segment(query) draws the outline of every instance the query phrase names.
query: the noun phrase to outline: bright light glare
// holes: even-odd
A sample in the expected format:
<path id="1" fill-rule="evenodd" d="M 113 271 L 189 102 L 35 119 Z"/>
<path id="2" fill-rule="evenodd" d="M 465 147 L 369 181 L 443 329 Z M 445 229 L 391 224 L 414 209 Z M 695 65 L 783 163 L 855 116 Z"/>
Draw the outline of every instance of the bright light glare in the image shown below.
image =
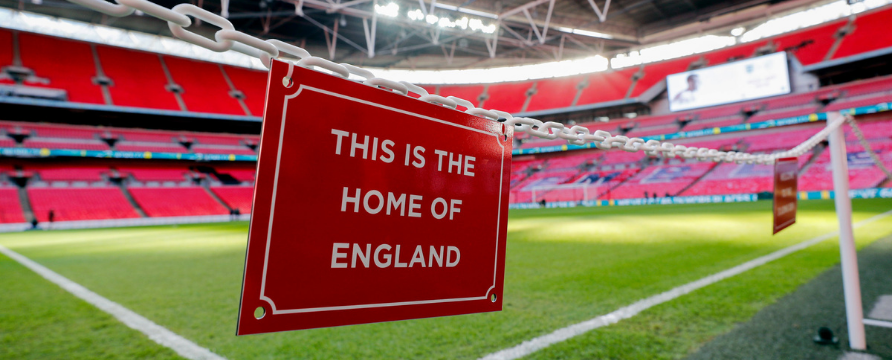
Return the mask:
<path id="1" fill-rule="evenodd" d="M 704 36 L 651 47 L 629 52 L 628 54 L 619 54 L 610 61 L 612 67 L 616 69 L 648 63 L 676 58 L 709 51 L 733 45 L 735 44 L 735 37 L 727 36 L 706 35 Z"/>
<path id="2" fill-rule="evenodd" d="M 592 37 L 607 39 L 612 39 L 613 37 L 611 35 L 593 31 L 583 30 L 571 28 L 561 27 L 557 27 L 557 30 L 568 33 Z"/>
<path id="3" fill-rule="evenodd" d="M 377 14 L 389 17 L 397 17 L 399 14 L 399 6 L 394 3 L 389 3 L 383 6 L 375 4 L 375 11 Z"/>
<path id="4" fill-rule="evenodd" d="M 742 35 L 745 31 L 746 29 L 743 27 L 739 27 L 732 29 L 731 32 L 730 32 L 732 36 L 738 36 Z"/>
<path id="5" fill-rule="evenodd" d="M 416 70 L 380 69 L 368 68 L 377 76 L 399 81 L 407 81 L 419 84 L 463 84 L 504 82 L 567 76 L 603 71 L 608 69 L 608 60 L 600 55 L 589 58 L 539 64 L 485 69 L 449 70 Z"/>
<path id="6" fill-rule="evenodd" d="M 768 21 L 760 25 L 745 33 L 741 38 L 741 42 L 749 42 L 768 37 L 823 23 L 845 17 L 888 4 L 891 0 L 868 0 L 850 5 L 845 0 L 841 0 L 806 10 L 779 17 Z"/>

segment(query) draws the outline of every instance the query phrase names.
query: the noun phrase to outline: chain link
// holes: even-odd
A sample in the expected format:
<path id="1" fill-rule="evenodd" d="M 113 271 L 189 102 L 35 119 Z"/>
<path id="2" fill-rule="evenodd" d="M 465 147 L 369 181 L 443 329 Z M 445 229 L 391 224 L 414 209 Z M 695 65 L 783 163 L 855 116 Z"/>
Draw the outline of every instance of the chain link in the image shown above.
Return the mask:
<path id="1" fill-rule="evenodd" d="M 470 101 L 452 96 L 445 97 L 429 93 L 422 87 L 403 81 L 399 82 L 377 77 L 370 71 L 348 64 L 339 64 L 312 55 L 304 49 L 278 40 L 263 40 L 235 30 L 233 25 L 227 19 L 191 4 L 180 4 L 168 9 L 147 0 L 116 0 L 117 5 L 101 0 L 67 0 L 74 3 L 111 16 L 121 17 L 130 15 L 136 10 L 167 22 L 173 35 L 187 42 L 218 52 L 233 50 L 258 58 L 268 69 L 271 65 L 271 59 L 278 59 L 283 53 L 299 58 L 295 65 L 311 69 L 318 67 L 325 69 L 343 78 L 348 78 L 351 74 L 365 79 L 363 83 L 372 86 L 385 88 L 407 96 L 411 93 L 417 94 L 419 100 L 458 110 L 459 106 L 466 108 L 466 113 L 496 121 L 502 121 L 509 126 L 513 126 L 516 132 L 523 132 L 535 137 L 552 140 L 562 139 L 573 145 L 581 146 L 590 143 L 603 150 L 616 148 L 629 152 L 644 151 L 648 156 L 678 157 L 703 161 L 769 164 L 782 157 L 797 157 L 810 150 L 828 136 L 831 130 L 838 128 L 850 115 L 839 118 L 806 141 L 787 151 L 773 154 L 753 154 L 719 151 L 715 149 L 692 147 L 664 142 L 620 135 L 615 136 L 606 131 L 598 130 L 591 133 L 589 129 L 582 126 L 566 127 L 563 123 L 547 122 L 525 117 L 513 117 L 510 113 L 498 110 L 477 108 Z M 187 30 L 193 23 L 189 16 L 202 20 L 220 28 L 211 39 Z M 855 130 L 861 140 L 860 131 Z M 888 176 L 889 171 L 882 167 Z M 853 129 L 857 128 L 852 120 Z"/>

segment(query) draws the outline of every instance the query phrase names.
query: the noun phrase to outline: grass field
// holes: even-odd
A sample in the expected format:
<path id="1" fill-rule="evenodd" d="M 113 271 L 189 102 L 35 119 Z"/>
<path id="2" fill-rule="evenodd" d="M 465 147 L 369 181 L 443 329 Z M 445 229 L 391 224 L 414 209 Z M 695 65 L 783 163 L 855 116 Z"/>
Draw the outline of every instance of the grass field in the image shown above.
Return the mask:
<path id="1" fill-rule="evenodd" d="M 241 337 L 234 336 L 248 224 L 244 223 L 0 234 L 1 244 L 229 359 L 356 358 L 476 358 L 560 328 L 601 315 L 644 298 L 836 229 L 836 219 L 832 201 L 802 201 L 797 224 L 776 236 L 770 236 L 771 201 L 753 203 L 527 210 L 510 213 L 503 312 Z M 602 358 L 643 359 L 682 358 L 716 336 L 724 333 L 839 261 L 837 243 L 830 239 L 805 250 L 653 308 L 618 324 L 602 328 L 533 354 L 531 358 Z M 170 358 L 176 355 L 0 254 L 0 358 Z M 892 216 L 855 230 L 859 247 L 892 232 Z M 892 209 L 892 200 L 854 200 L 855 222 Z"/>

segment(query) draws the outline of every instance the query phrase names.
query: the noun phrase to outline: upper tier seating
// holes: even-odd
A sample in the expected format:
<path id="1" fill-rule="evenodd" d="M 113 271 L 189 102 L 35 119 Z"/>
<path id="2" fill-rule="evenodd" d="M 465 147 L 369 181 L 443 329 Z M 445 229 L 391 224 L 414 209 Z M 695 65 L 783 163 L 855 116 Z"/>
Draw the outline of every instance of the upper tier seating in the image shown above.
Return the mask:
<path id="1" fill-rule="evenodd" d="M 585 105 L 625 99 L 628 90 L 632 83 L 632 77 L 638 70 L 638 68 L 630 68 L 617 71 L 611 71 L 599 73 L 594 73 L 588 76 L 588 86 L 584 88 L 580 94 L 577 105 Z"/>
<path id="2" fill-rule="evenodd" d="M 243 68 L 224 65 L 223 68 L 237 90 L 241 91 L 245 97 L 243 100 L 250 111 L 250 115 L 257 116 L 262 116 L 265 104 L 267 73 L 259 71 L 245 69 Z"/>
<path id="3" fill-rule="evenodd" d="M 88 43 L 23 32 L 18 32 L 19 48 L 22 65 L 33 70 L 36 77 L 48 80 L 48 83 L 26 81 L 25 84 L 31 86 L 53 88 L 65 90 L 69 101 L 82 103 L 105 104 L 101 89 L 91 81 L 96 74 L 96 69 L 90 44 Z M 59 61 L 59 54 L 64 54 L 64 61 Z"/>
<path id="4" fill-rule="evenodd" d="M 6 186 L 0 186 L 0 223 L 21 223 L 25 222 L 24 214 L 20 202 L 17 188 Z"/>
<path id="5" fill-rule="evenodd" d="M 253 186 L 216 186 L 211 187 L 212 191 L 226 203 L 231 209 L 239 209 L 241 214 L 249 214 L 251 210 L 253 195 Z"/>
<path id="6" fill-rule="evenodd" d="M 161 64 L 160 56 L 157 54 L 114 47 L 97 45 L 97 52 L 106 76 L 112 80 L 113 84 L 109 89 L 113 104 L 119 106 L 150 108 L 165 110 L 181 110 L 173 93 L 167 90 L 168 81 Z"/>
<path id="7" fill-rule="evenodd" d="M 444 96 L 453 96 L 467 100 L 476 106 L 479 106 L 480 101 L 479 99 L 484 90 L 484 85 L 472 85 L 468 86 L 452 85 L 443 85 L 438 87 L 438 92 Z"/>
<path id="8" fill-rule="evenodd" d="M 165 57 L 165 62 L 174 81 L 183 88 L 182 98 L 188 111 L 236 115 L 247 115 L 236 99 L 230 96 L 230 88 L 224 77 L 221 65 L 206 62 L 174 57 Z"/>
<path id="9" fill-rule="evenodd" d="M 204 188 L 200 187 L 131 187 L 130 191 L 134 199 L 149 217 L 188 216 L 211 215 L 225 215 L 229 213 L 227 209 L 210 196 Z"/>
<path id="10" fill-rule="evenodd" d="M 843 39 L 833 58 L 840 58 L 888 47 L 892 42 L 892 34 L 888 31 L 889 25 L 890 11 L 887 9 L 884 10 L 855 15 L 854 31 Z"/>
<path id="11" fill-rule="evenodd" d="M 521 82 L 517 83 L 499 83 L 489 85 L 486 91 L 488 97 L 483 103 L 485 109 L 494 109 L 513 113 L 520 112 L 527 98 L 527 91 L 532 87 L 532 82 Z M 448 96 L 452 94 L 442 94 L 442 96 Z"/>
<path id="12" fill-rule="evenodd" d="M 247 115 L 246 111 L 231 94 L 230 90 L 239 90 L 244 96 L 243 100 L 251 116 L 262 115 L 265 94 L 266 76 L 265 72 L 99 45 L 95 45 L 95 59 L 88 43 L 17 31 L 23 65 L 34 70 L 37 77 L 50 80 L 48 85 L 38 81 L 29 81 L 25 85 L 65 89 L 71 102 L 128 106 L 167 110 L 181 110 L 173 94 L 164 88 L 169 83 L 161 65 L 162 57 L 170 72 L 173 82 L 183 88 L 182 98 L 188 111 L 233 115 Z M 587 105 L 624 99 L 629 92 L 633 74 L 643 69 L 642 74 L 629 95 L 636 98 L 661 81 L 669 74 L 685 71 L 691 63 L 702 58 L 711 67 L 731 60 L 753 56 L 757 49 L 770 43 L 779 51 L 787 50 L 807 66 L 824 60 L 836 40 L 833 34 L 847 23 L 845 18 L 801 30 L 688 57 L 630 67 L 619 70 L 552 79 L 485 85 L 432 85 L 422 86 L 427 90 L 444 96 L 455 95 L 476 104 L 485 87 L 488 98 L 484 103 L 484 108 L 520 112 L 527 98 L 526 92 L 535 85 L 538 92 L 531 97 L 527 111 L 538 111 L 571 106 L 579 84 L 586 82 L 575 105 Z M 887 7 L 855 15 L 854 31 L 841 40 L 832 58 L 840 58 L 889 47 L 892 43 L 892 36 L 886 29 L 885 22 L 892 10 Z M 7 30 L 0 30 L 0 67 L 12 64 L 13 33 Z M 109 103 L 102 95 L 101 87 L 93 83 L 97 62 L 111 81 Z M 66 61 L 61 63 L 53 60 L 56 53 L 66 53 Z M 0 79 L 0 83 L 11 83 L 10 79 Z M 226 75 L 232 83 L 232 88 L 226 81 Z"/>
<path id="13" fill-rule="evenodd" d="M 223 154 L 246 155 L 257 155 L 254 151 L 246 147 L 221 146 L 215 145 L 193 145 L 191 148 L 192 151 L 196 153 L 217 154 Z"/>
<path id="14" fill-rule="evenodd" d="M 531 111 L 570 107 L 577 93 L 577 86 L 584 78 L 577 76 L 575 77 L 569 77 L 540 80 L 536 82 L 536 93 L 531 97 L 529 105 L 526 110 Z"/>
<path id="15" fill-rule="evenodd" d="M 13 35 L 11 31 L 4 29 L 0 29 L 0 69 L 9 66 L 13 64 Z M 0 84 L 13 84 L 12 79 L 0 77 Z"/>
<path id="16" fill-rule="evenodd" d="M 140 217 L 124 196 L 120 188 L 114 187 L 91 187 L 87 188 L 67 187 L 61 188 L 47 187 L 45 188 L 28 188 L 27 190 L 35 216 L 39 222 L 48 222 L 49 212 L 54 211 L 55 221 L 89 220 L 135 218 Z"/>

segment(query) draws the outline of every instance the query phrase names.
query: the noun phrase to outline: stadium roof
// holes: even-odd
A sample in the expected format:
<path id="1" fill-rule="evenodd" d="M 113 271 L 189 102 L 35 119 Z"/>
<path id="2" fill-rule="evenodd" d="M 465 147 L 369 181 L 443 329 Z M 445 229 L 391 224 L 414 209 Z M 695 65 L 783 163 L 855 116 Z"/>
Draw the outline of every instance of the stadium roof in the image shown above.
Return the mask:
<path id="1" fill-rule="evenodd" d="M 815 24 L 886 4 L 889 0 L 870 0 L 850 6 L 844 1 L 772 0 L 728 1 L 704 0 L 537 0 L 447 0 L 441 1 L 366 0 L 230 0 L 226 10 L 220 0 L 198 0 L 196 4 L 213 12 L 226 12 L 237 29 L 259 37 L 281 39 L 306 48 L 315 55 L 364 66 L 407 70 L 430 69 L 459 69 L 542 64 L 534 68 L 505 69 L 504 80 L 547 77 L 605 70 L 610 56 L 613 67 L 621 67 L 703 52 Z M 111 18 L 63 0 L 0 0 L 0 6 L 25 10 L 19 13 L 6 10 L 1 16 L 12 20 L 18 13 L 18 25 L 8 27 L 47 33 L 47 17 L 26 15 L 33 12 L 86 22 L 55 21 L 65 26 L 101 24 L 130 31 L 118 41 L 103 42 L 249 67 L 260 67 L 259 63 L 237 56 L 223 55 L 197 49 L 169 38 L 169 28 L 162 21 L 146 16 Z M 211 34 L 215 29 L 203 23 L 196 31 Z M 377 22 L 376 37 L 366 36 L 373 21 Z M 101 33 L 107 26 L 94 26 L 86 32 Z M 123 44 L 137 37 L 142 44 L 138 46 Z M 158 4 L 171 7 L 178 2 L 162 0 Z M 67 36 L 90 41 L 89 36 Z M 455 79 L 446 82 L 468 82 Z M 489 82 L 478 77 L 477 82 Z"/>

